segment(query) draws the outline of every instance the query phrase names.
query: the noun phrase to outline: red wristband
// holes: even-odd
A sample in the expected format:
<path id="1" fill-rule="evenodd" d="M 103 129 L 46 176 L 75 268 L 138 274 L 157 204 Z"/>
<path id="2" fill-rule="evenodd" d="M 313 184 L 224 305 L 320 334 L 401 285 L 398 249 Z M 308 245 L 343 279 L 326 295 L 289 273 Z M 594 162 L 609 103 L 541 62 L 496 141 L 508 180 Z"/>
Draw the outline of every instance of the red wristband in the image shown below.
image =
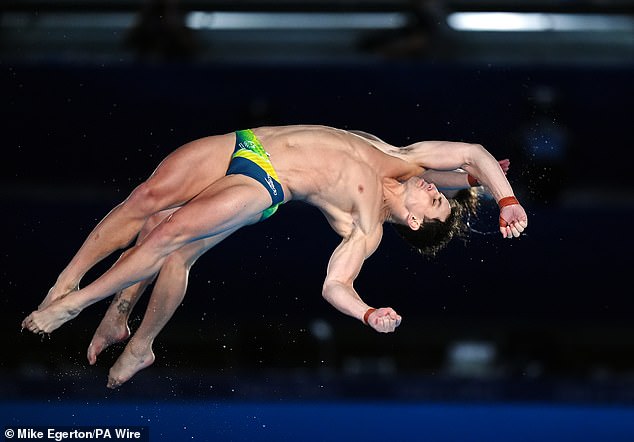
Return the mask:
<path id="1" fill-rule="evenodd" d="M 515 196 L 509 196 L 503 198 L 498 201 L 498 205 L 500 209 L 507 206 L 516 204 L 520 204 L 519 203 Z"/>
<path id="2" fill-rule="evenodd" d="M 519 203 L 515 196 L 509 196 L 503 198 L 498 201 L 499 208 L 501 209 L 506 206 L 517 204 L 519 204 Z M 499 223 L 500 227 L 504 228 L 508 226 L 508 222 L 501 216 L 499 218 Z"/>
<path id="3" fill-rule="evenodd" d="M 469 174 L 466 175 L 468 175 L 467 180 L 470 187 L 477 187 L 481 185 L 479 181 L 473 176 Z"/>
<path id="4" fill-rule="evenodd" d="M 363 320 L 364 324 L 369 325 L 368 323 L 368 319 L 371 313 L 372 313 L 377 310 L 374 308 L 369 308 L 366 312 L 363 317 Z"/>

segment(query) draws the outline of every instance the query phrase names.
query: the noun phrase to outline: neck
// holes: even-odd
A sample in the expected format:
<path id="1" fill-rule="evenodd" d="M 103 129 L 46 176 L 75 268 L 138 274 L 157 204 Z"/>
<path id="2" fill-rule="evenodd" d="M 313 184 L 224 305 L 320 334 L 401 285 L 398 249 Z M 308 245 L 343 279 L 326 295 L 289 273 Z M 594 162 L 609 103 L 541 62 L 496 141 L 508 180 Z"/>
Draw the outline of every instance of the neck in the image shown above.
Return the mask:
<path id="1" fill-rule="evenodd" d="M 395 208 L 402 205 L 402 201 L 403 189 L 402 184 L 395 179 L 387 177 L 383 179 L 383 203 L 381 209 L 381 218 L 383 222 L 387 222 L 398 223 L 399 221 Z"/>

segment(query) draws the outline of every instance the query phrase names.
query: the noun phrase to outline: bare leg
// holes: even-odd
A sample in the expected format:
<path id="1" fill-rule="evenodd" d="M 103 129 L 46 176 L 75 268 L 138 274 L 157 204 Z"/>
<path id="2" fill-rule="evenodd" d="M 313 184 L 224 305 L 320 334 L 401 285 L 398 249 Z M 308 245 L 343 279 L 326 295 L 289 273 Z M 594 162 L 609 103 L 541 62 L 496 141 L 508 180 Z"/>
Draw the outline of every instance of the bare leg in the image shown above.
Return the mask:
<path id="1" fill-rule="evenodd" d="M 230 175 L 219 180 L 191 201 L 171 215 L 152 231 L 143 243 L 134 247 L 119 262 L 88 286 L 78 291 L 73 292 L 49 305 L 46 309 L 33 312 L 21 324 L 34 333 L 49 333 L 76 316 L 86 307 L 129 286 L 146 279 L 159 271 L 168 255 L 188 243 L 198 239 L 210 238 L 258 221 L 263 210 L 271 204 L 271 199 L 267 191 L 253 179 L 240 175 Z"/>
<path id="2" fill-rule="evenodd" d="M 87 359 L 91 365 L 95 364 L 97 356 L 110 345 L 123 341 L 129 338 L 130 334 L 128 323 L 129 316 L 134 306 L 143 292 L 154 279 L 157 275 L 153 275 L 152 277 L 140 282 L 117 293 L 95 333 L 88 348 L 87 355 Z M 148 219 L 141 230 L 136 244 L 140 244 L 155 227 L 164 219 L 178 209 L 171 209 L 162 211 Z M 124 252 L 123 256 L 129 252 Z"/>
<path id="3" fill-rule="evenodd" d="M 186 292 L 188 276 L 190 268 L 203 253 L 229 236 L 234 231 L 228 231 L 214 237 L 193 242 L 173 253 L 166 259 L 160 272 L 143 319 L 138 329 L 118 359 L 109 371 L 108 388 L 115 388 L 121 385 L 142 369 L 147 367 L 153 363 L 155 358 L 152 347 L 155 338 L 170 319 L 182 301 Z"/>
<path id="4" fill-rule="evenodd" d="M 116 250 L 124 247 L 132 241 L 145 221 L 146 214 L 141 211 L 132 212 L 136 198 L 134 192 L 128 199 L 113 209 L 95 228 L 89 235 L 75 256 L 59 276 L 55 284 L 49 291 L 39 307 L 41 309 L 46 307 L 56 300 L 70 293 L 79 289 L 79 283 L 84 274 L 95 264 Z"/>
<path id="5" fill-rule="evenodd" d="M 124 290 L 116 295 L 94 334 L 87 351 L 87 358 L 91 366 L 95 364 L 98 356 L 107 348 L 112 345 L 127 340 L 130 336 L 131 332 L 128 324 L 130 314 L 135 303 L 151 282 L 147 280 L 136 284 Z"/>
<path id="6" fill-rule="evenodd" d="M 113 252 L 130 244 L 142 227 L 147 217 L 163 209 L 180 206 L 198 194 L 211 184 L 222 177 L 226 172 L 235 135 L 230 134 L 204 138 L 184 145 L 165 158 L 148 180 L 136 188 L 126 200 L 114 208 L 91 232 L 77 253 L 63 271 L 40 305 L 40 309 L 46 308 L 54 301 L 78 289 L 80 281 L 84 274 L 98 262 Z"/>

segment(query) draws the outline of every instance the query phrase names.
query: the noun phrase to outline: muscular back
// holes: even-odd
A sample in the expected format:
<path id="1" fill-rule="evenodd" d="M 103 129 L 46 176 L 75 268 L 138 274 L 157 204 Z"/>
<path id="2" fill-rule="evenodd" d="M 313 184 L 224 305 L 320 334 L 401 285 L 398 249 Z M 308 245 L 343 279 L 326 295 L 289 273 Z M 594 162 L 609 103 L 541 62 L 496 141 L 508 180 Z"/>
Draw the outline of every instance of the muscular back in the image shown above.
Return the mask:
<path id="1" fill-rule="evenodd" d="M 287 200 L 294 199 L 303 200 L 318 207 L 326 216 L 333 228 L 345 238 L 356 225 L 367 233 L 382 223 L 381 214 L 383 203 L 383 179 L 388 178 L 402 180 L 421 173 L 423 169 L 388 152 L 397 151 L 394 147 L 382 142 L 368 139 L 346 131 L 322 126 L 289 126 L 253 129 L 256 135 L 270 154 L 270 158 L 284 188 Z"/>

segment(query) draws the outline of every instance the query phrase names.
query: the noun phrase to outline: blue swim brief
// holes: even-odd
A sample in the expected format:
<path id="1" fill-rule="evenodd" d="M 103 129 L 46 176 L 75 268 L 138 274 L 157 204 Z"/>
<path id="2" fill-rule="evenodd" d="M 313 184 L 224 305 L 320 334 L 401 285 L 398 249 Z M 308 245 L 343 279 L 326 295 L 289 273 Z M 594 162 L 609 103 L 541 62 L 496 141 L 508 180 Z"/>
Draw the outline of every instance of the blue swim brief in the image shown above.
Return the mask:
<path id="1" fill-rule="evenodd" d="M 255 135 L 252 130 L 240 130 L 236 132 L 236 139 L 235 148 L 226 175 L 239 174 L 250 177 L 258 181 L 270 194 L 272 201 L 272 205 L 262 212 L 261 221 L 273 215 L 279 206 L 284 200 L 284 193 L 278 177 L 269 159 L 269 155 Z"/>

